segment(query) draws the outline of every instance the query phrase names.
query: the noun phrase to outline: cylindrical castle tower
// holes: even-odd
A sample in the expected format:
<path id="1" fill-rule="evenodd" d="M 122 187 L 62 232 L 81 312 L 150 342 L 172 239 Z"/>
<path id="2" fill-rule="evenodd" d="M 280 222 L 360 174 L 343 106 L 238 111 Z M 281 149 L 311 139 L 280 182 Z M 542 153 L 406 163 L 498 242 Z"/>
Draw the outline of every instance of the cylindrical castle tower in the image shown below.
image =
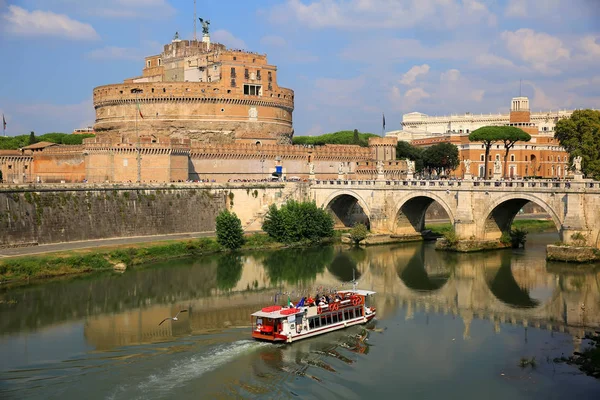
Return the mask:
<path id="1" fill-rule="evenodd" d="M 115 140 L 140 135 L 190 139 L 215 143 L 238 142 L 257 143 L 290 143 L 293 135 L 292 114 L 294 107 L 294 91 L 279 87 L 277 83 L 277 68 L 267 63 L 266 55 L 227 49 L 221 44 L 182 40 L 177 37 L 165 47 L 161 55 L 147 57 L 143 76 L 126 80 L 121 84 L 106 85 L 95 88 L 93 96 L 96 118 L 94 129 L 98 134 L 112 136 Z"/>

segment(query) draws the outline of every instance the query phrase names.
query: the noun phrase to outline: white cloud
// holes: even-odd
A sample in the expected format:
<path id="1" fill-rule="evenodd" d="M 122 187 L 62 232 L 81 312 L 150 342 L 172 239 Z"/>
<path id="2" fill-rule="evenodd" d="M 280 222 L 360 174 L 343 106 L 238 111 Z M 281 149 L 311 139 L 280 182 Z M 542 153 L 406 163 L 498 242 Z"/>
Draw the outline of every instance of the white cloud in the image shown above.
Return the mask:
<path id="1" fill-rule="evenodd" d="M 230 48 L 239 49 L 245 49 L 247 48 L 246 44 L 243 40 L 236 37 L 233 34 L 226 30 L 220 30 L 215 31 L 211 34 L 213 41 L 226 45 Z"/>
<path id="2" fill-rule="evenodd" d="M 600 36 L 592 35 L 588 35 L 580 39 L 579 43 L 579 47 L 585 56 L 592 57 L 600 57 Z"/>
<path id="3" fill-rule="evenodd" d="M 510 0 L 505 10 L 505 16 L 510 17 L 526 17 L 528 14 L 528 4 L 523 0 Z"/>
<path id="4" fill-rule="evenodd" d="M 514 56 L 532 67 L 539 72 L 546 74 L 556 74 L 560 72 L 556 63 L 560 61 L 565 61 L 570 59 L 570 51 L 559 38 L 550 35 L 545 33 L 538 33 L 531 29 L 524 28 L 514 32 L 506 31 L 500 35 L 508 51 Z"/>
<path id="5" fill-rule="evenodd" d="M 428 73 L 430 69 L 429 65 L 425 64 L 418 66 L 414 66 L 408 71 L 404 74 L 399 82 L 404 85 L 410 85 L 415 82 L 417 77 L 420 75 L 424 75 Z"/>
<path id="6" fill-rule="evenodd" d="M 486 67 L 515 67 L 513 62 L 505 58 L 488 53 L 484 53 L 476 56 L 475 61 L 479 66 Z"/>
<path id="7" fill-rule="evenodd" d="M 441 74 L 440 79 L 443 82 L 455 82 L 459 80 L 461 76 L 461 74 L 459 70 L 455 69 L 451 69 Z"/>
<path id="8" fill-rule="evenodd" d="M 270 36 L 266 36 L 262 37 L 260 41 L 261 45 L 265 46 L 274 47 L 285 47 L 286 45 L 286 40 L 282 37 L 281 36 L 269 35 Z"/>
<path id="9" fill-rule="evenodd" d="M 415 102 L 417 102 L 422 99 L 431 97 L 429 93 L 428 93 L 423 89 L 419 87 L 417 88 L 413 88 L 407 91 L 404 95 L 405 98 L 410 99 Z"/>
<path id="10" fill-rule="evenodd" d="M 270 20 L 275 23 L 286 24 L 292 21 L 296 21 L 307 27 L 315 29 L 326 28 L 351 29 L 386 29 L 409 28 L 417 26 L 421 28 L 440 29 L 463 25 L 465 20 L 492 25 L 496 24 L 496 17 L 487 7 L 484 3 L 476 0 L 392 0 L 381 1 L 371 0 L 313 0 L 307 4 L 300 0 L 288 0 L 283 4 L 278 5 L 270 10 Z"/>
<path id="11" fill-rule="evenodd" d="M 58 14 L 48 11 L 35 10 L 30 12 L 18 6 L 12 5 L 8 7 L 8 12 L 1 16 L 5 23 L 4 29 L 10 33 L 22 36 L 51 36 L 60 37 L 73 40 L 95 40 L 100 38 L 91 25 L 74 20 L 63 14 Z"/>

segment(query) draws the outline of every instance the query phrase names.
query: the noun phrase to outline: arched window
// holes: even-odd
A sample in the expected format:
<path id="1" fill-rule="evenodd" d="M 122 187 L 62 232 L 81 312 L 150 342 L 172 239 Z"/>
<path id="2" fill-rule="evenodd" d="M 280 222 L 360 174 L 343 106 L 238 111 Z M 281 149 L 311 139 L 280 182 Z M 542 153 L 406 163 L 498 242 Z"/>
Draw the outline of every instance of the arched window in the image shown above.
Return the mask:
<path id="1" fill-rule="evenodd" d="M 501 160 L 500 159 L 500 155 L 498 154 L 496 154 L 495 159 L 497 161 Z"/>
<path id="2" fill-rule="evenodd" d="M 525 161 L 528 161 L 528 156 L 525 156 Z"/>
<path id="3" fill-rule="evenodd" d="M 513 162 L 515 161 L 515 156 L 513 153 L 510 158 L 510 161 Z"/>
<path id="4" fill-rule="evenodd" d="M 480 156 L 480 161 L 485 161 L 485 156 L 486 155 L 482 154 Z"/>

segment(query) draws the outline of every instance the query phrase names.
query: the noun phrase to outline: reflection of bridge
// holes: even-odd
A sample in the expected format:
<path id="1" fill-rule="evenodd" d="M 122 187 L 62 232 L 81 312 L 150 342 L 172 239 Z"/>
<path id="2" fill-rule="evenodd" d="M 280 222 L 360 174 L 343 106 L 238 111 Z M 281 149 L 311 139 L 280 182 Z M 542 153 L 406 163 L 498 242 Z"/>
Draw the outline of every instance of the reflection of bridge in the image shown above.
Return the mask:
<path id="1" fill-rule="evenodd" d="M 376 290 L 378 294 L 374 299 L 381 319 L 385 319 L 399 307 L 406 307 L 406 318 L 411 318 L 416 310 L 457 315 L 465 322 L 465 337 L 469 336 L 470 323 L 473 318 L 489 319 L 498 331 L 502 322 L 565 331 L 581 337 L 584 330 L 600 326 L 600 273 L 565 274 L 547 272 L 545 261 L 535 263 L 508 252 L 498 252 L 483 254 L 450 254 L 435 252 L 432 247 L 419 244 L 408 244 L 395 247 L 375 247 L 362 251 L 339 249 L 333 262 L 301 289 L 292 284 L 284 284 L 276 290 L 295 291 L 293 297 L 314 292 L 316 286 L 339 289 L 355 268 L 360 288 Z M 158 341 L 169 337 L 193 332 L 198 333 L 235 326 L 248 325 L 250 313 L 273 301 L 274 287 L 259 258 L 246 257 L 244 267 L 239 279 L 229 295 L 215 293 L 211 296 L 179 301 L 176 306 L 159 305 L 87 318 L 85 332 L 87 340 L 99 349 L 122 345 Z M 178 307 L 190 307 L 191 312 L 176 324 L 156 325 L 164 317 L 175 313 Z M 247 292 L 248 287 L 255 287 L 258 291 Z"/>
<path id="2" fill-rule="evenodd" d="M 600 182 L 586 181 L 475 181 L 428 181 L 408 180 L 404 181 L 315 181 L 310 188 L 310 194 L 319 206 L 327 207 L 333 212 L 339 222 L 348 226 L 358 219 L 368 219 L 373 231 L 403 235 L 413 235 L 424 230 L 426 210 L 433 201 L 438 202 L 444 209 L 452 222 L 459 237 L 472 240 L 498 239 L 502 233 L 509 231 L 514 218 L 521 208 L 530 201 L 542 207 L 551 217 L 555 223 L 563 241 L 569 243 L 573 234 L 578 233 L 585 235 L 589 246 L 600 247 L 600 194 Z"/>

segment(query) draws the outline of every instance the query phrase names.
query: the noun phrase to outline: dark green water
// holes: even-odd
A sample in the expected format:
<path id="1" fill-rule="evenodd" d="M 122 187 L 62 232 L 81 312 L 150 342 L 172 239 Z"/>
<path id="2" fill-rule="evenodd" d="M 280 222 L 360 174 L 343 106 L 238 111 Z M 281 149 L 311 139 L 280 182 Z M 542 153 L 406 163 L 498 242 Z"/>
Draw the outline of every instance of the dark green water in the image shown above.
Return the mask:
<path id="1" fill-rule="evenodd" d="M 544 262 L 545 244 L 556 240 L 556 235 L 530 235 L 526 250 L 460 255 L 436 252 L 431 244 L 408 244 L 352 250 L 341 248 L 300 249 L 230 256 L 215 256 L 169 263 L 122 274 L 111 273 L 0 291 L 0 398 L 120 399 L 277 398 L 361 399 L 366 398 L 530 399 L 600 398 L 600 382 L 567 365 L 554 363 L 552 359 L 585 347 L 584 333 L 600 329 L 600 266 L 580 268 Z M 288 345 L 275 345 L 250 341 L 249 314 L 277 299 L 279 304 L 319 290 L 348 287 L 353 275 L 359 280 L 359 288 L 377 290 L 374 302 L 379 316 L 374 326 L 356 327 Z M 160 321 L 183 307 L 191 310 L 178 321 L 157 326 Z M 521 357 L 536 358 L 536 367 L 519 368 Z"/>

